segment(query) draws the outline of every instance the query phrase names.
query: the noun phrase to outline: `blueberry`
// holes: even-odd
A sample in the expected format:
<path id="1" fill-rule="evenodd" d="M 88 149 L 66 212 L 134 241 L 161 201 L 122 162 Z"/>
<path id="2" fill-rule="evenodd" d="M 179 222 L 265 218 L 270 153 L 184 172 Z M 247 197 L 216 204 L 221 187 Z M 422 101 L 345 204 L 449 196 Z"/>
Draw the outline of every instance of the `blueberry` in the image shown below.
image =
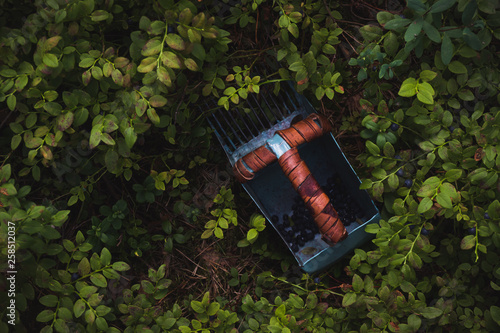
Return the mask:
<path id="1" fill-rule="evenodd" d="M 406 179 L 404 183 L 404 186 L 408 188 L 411 188 L 413 183 L 414 182 L 410 179 Z"/>
<path id="2" fill-rule="evenodd" d="M 409 225 L 410 230 L 413 230 L 415 227 L 415 225 Z"/>
<path id="3" fill-rule="evenodd" d="M 453 126 L 449 126 L 448 128 L 450 132 L 453 132 L 455 129 L 455 127 Z"/>
<path id="4" fill-rule="evenodd" d="M 395 123 L 392 123 L 390 127 L 391 130 L 393 131 L 397 131 L 399 129 L 399 125 Z"/>
<path id="5" fill-rule="evenodd" d="M 490 219 L 490 217 L 488 213 L 486 211 L 484 214 L 484 218 L 486 219 Z"/>
<path id="6" fill-rule="evenodd" d="M 211 315 L 210 317 L 209 315 L 209 320 L 212 321 L 216 319 L 218 317 L 215 315 Z"/>
<path id="7" fill-rule="evenodd" d="M 421 233 L 423 235 L 428 235 L 429 234 L 429 230 L 425 229 L 427 228 L 422 228 Z"/>
<path id="8" fill-rule="evenodd" d="M 71 276 L 71 280 L 74 281 L 80 278 L 80 275 L 77 273 L 73 273 Z"/>
<path id="9" fill-rule="evenodd" d="M 400 168 L 396 173 L 396 175 L 402 177 L 404 174 L 404 172 L 402 168 Z"/>
<path id="10" fill-rule="evenodd" d="M 401 160 L 403 158 L 399 155 L 395 155 L 395 157 L 394 158 L 398 160 Z"/>
<path id="11" fill-rule="evenodd" d="M 319 282 L 320 284 L 320 280 L 321 281 L 319 277 L 315 277 L 317 278 L 314 278 L 314 283 L 318 284 Z"/>
<path id="12" fill-rule="evenodd" d="M 176 29 L 173 25 L 169 25 L 167 31 L 169 33 L 176 33 Z"/>
<path id="13" fill-rule="evenodd" d="M 475 236 L 476 232 L 476 228 L 474 227 L 470 228 L 468 230 L 469 235 L 470 234 L 474 234 Z"/>
<path id="14" fill-rule="evenodd" d="M 377 71 L 377 66 L 373 66 L 372 69 L 372 71 Z"/>
<path id="15" fill-rule="evenodd" d="M 293 252 L 297 252 L 299 250 L 299 246 L 296 244 L 291 244 L 291 249 Z"/>

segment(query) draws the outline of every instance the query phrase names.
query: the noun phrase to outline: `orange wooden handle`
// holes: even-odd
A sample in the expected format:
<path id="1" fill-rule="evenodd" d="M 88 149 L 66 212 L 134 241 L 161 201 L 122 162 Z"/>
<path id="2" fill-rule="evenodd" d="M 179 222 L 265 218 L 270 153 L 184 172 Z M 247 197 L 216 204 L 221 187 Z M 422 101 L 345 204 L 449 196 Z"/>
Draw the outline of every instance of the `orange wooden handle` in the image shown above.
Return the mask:
<path id="1" fill-rule="evenodd" d="M 275 154 L 269 150 L 266 146 L 261 146 L 238 160 L 233 167 L 233 172 L 238 180 L 243 183 L 253 178 L 255 173 L 273 162 L 277 159 Z M 254 171 L 253 172 L 248 169 L 245 164 Z"/>
<path id="2" fill-rule="evenodd" d="M 290 128 L 282 130 L 277 132 L 288 144 L 291 147 L 297 147 L 303 143 L 312 141 L 317 138 L 330 131 L 331 129 L 330 123 L 328 121 L 324 116 L 316 114 L 311 114 L 305 119 L 294 124 L 292 124 Z"/>
<path id="3" fill-rule="evenodd" d="M 284 173 L 291 182 L 293 187 L 299 194 L 310 211 L 320 231 L 324 240 L 334 244 L 346 238 L 348 234 L 336 211 L 331 203 L 329 198 L 324 192 L 310 171 L 306 164 L 301 158 L 296 147 L 293 147 L 281 156 L 278 161 Z"/>
<path id="4" fill-rule="evenodd" d="M 306 118 L 292 125 L 287 129 L 276 132 L 287 142 L 290 147 L 296 147 L 306 142 L 309 142 L 332 130 L 330 124 L 324 115 L 312 114 Z M 242 183 L 252 179 L 255 173 L 261 170 L 276 160 L 276 156 L 268 149 L 264 145 L 246 155 L 238 160 L 233 167 L 233 171 L 237 179 Z M 245 165 L 252 169 L 250 171 Z"/>

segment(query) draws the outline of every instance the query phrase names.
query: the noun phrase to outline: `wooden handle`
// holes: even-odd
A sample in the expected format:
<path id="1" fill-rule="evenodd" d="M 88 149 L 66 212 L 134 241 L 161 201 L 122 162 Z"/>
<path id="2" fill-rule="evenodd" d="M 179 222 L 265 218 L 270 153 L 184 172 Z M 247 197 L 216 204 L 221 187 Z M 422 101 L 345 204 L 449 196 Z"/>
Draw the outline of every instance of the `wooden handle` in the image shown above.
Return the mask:
<path id="1" fill-rule="evenodd" d="M 346 238 L 348 234 L 336 211 L 331 203 L 329 198 L 324 192 L 314 177 L 305 163 L 301 158 L 296 147 L 293 147 L 281 156 L 278 161 L 284 173 L 291 182 L 293 187 L 299 194 L 310 211 L 320 231 L 324 240 L 334 244 Z"/>
<path id="2" fill-rule="evenodd" d="M 330 131 L 331 129 L 330 123 L 328 121 L 325 117 L 317 114 L 311 114 L 305 119 L 294 124 L 292 124 L 290 128 L 282 130 L 277 132 L 288 144 L 291 147 L 297 147 L 303 143 L 312 141 L 317 138 Z"/>
<path id="3" fill-rule="evenodd" d="M 311 114 L 306 118 L 292 125 L 287 129 L 276 132 L 287 142 L 290 147 L 297 147 L 303 143 L 312 141 L 317 138 L 330 131 L 331 127 L 326 117 L 316 114 Z M 255 173 L 261 170 L 276 160 L 276 156 L 268 149 L 264 146 L 261 146 L 238 160 L 233 167 L 233 171 L 237 179 L 243 183 L 253 178 Z"/>

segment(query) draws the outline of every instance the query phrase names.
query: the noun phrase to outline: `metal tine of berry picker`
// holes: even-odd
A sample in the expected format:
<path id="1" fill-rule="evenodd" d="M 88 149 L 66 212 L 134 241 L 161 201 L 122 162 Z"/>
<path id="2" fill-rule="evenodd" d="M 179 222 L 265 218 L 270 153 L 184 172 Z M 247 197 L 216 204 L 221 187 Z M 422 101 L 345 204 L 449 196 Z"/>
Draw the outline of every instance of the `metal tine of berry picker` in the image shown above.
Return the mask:
<path id="1" fill-rule="evenodd" d="M 286 91 L 281 91 L 276 97 L 268 87 L 261 87 L 261 91 L 258 95 L 250 94 L 244 103 L 244 106 L 238 105 L 231 105 L 230 110 L 225 110 L 224 108 L 206 103 L 207 108 L 214 110 L 207 119 L 229 158 L 233 166 L 238 158 L 258 147 L 264 144 L 267 139 L 277 130 L 287 128 L 295 116 L 300 115 L 305 116 L 304 112 L 297 104 L 293 97 Z"/>
<path id="2" fill-rule="evenodd" d="M 236 178 L 242 182 L 250 181 L 256 172 L 277 160 L 286 177 L 291 181 L 294 188 L 300 195 L 310 210 L 325 240 L 331 243 L 335 243 L 347 237 L 347 233 L 328 197 L 321 188 L 307 166 L 298 153 L 296 144 L 319 136 L 330 128 L 328 121 L 315 114 L 310 115 L 296 98 L 297 93 L 287 91 L 287 85 L 274 96 L 271 90 L 272 85 L 261 85 L 259 95 L 250 94 L 241 104 L 233 105 L 227 109 L 219 107 L 208 119 L 227 155 L 233 168 Z M 298 118 L 307 118 L 302 120 Z"/>

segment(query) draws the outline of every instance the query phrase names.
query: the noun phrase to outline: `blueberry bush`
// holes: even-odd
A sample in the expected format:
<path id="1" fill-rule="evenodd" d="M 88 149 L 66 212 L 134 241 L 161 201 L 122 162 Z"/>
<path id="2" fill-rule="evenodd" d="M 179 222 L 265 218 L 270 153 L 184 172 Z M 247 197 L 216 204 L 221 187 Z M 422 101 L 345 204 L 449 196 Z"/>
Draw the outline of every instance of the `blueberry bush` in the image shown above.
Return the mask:
<path id="1" fill-rule="evenodd" d="M 289 0 L 196 1 L 192 0 L 44 0 L 26 1 L 0 0 L 0 315 L 0 331 L 33 332 L 439 332 L 443 331 L 494 332 L 500 326 L 500 145 L 500 57 L 500 2 L 496 0 L 377 0 L 373 1 Z M 259 94 L 261 85 L 268 84 L 278 89 L 287 80 L 333 123 L 334 133 L 362 180 L 361 188 L 367 190 L 381 210 L 382 221 L 366 228 L 374 239 L 325 271 L 312 275 L 301 273 L 284 244 L 277 243 L 275 233 L 227 171 L 229 164 L 204 118 L 217 106 L 229 108 Z M 345 204 L 345 219 L 356 219 L 356 207 Z M 296 227 L 305 240 L 311 235 L 310 229 Z M 289 217 L 276 217 L 282 224 L 296 225 Z"/>

